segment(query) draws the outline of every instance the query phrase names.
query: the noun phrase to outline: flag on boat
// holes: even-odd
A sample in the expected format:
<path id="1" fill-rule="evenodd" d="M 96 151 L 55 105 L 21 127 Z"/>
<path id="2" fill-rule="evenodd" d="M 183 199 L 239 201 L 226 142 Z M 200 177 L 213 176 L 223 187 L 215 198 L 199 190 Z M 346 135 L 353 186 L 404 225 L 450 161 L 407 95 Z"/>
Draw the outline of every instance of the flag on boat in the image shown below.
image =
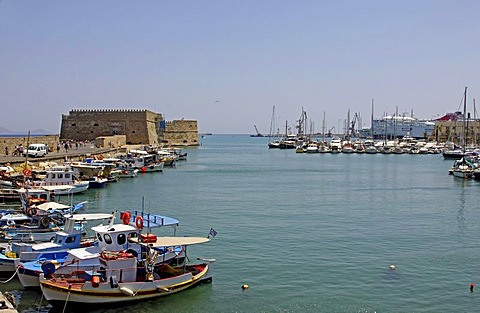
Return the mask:
<path id="1" fill-rule="evenodd" d="M 217 235 L 217 231 L 215 231 L 212 227 L 209 232 L 209 235 L 206 237 L 209 238 L 211 236 L 213 238 Z"/>

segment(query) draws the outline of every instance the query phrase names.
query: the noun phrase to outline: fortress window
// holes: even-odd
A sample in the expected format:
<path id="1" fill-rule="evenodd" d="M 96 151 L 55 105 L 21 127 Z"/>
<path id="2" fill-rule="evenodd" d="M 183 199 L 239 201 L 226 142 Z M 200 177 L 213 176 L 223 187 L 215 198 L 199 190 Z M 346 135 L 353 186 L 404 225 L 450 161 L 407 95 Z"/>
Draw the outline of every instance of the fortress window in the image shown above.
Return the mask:
<path id="1" fill-rule="evenodd" d="M 74 123 L 70 125 L 74 127 L 75 125 L 76 127 L 76 123 Z"/>
<path id="2" fill-rule="evenodd" d="M 99 126 L 99 124 L 97 123 L 95 123 L 94 126 Z"/>
<path id="3" fill-rule="evenodd" d="M 136 132 L 134 131 L 130 132 L 133 134 Z"/>

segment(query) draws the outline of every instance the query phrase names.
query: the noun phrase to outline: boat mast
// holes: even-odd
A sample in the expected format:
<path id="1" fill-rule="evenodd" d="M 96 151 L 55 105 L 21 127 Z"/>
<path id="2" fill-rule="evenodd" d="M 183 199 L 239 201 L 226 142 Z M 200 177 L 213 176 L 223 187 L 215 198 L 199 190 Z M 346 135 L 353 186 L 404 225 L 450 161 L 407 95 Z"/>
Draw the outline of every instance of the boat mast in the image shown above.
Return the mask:
<path id="1" fill-rule="evenodd" d="M 374 137 L 374 125 L 373 127 L 374 119 L 374 100 L 372 97 L 372 101 L 371 105 L 372 109 L 371 114 L 371 136 L 373 140 Z"/>
<path id="2" fill-rule="evenodd" d="M 462 133 L 463 139 L 463 153 L 465 153 L 466 145 L 466 105 L 467 91 L 467 87 L 465 87 L 464 96 L 464 106 L 463 110 L 464 114 L 463 119 L 463 135 Z"/>
<path id="3" fill-rule="evenodd" d="M 272 137 L 273 137 L 275 130 L 276 127 L 275 122 L 275 105 L 273 105 L 272 115 L 271 119 L 270 130 L 269 136 Z"/>
<path id="4" fill-rule="evenodd" d="M 25 173 L 27 172 L 26 169 L 28 169 L 28 151 L 30 139 L 30 130 L 28 131 L 27 142 L 27 146 L 24 148 L 26 148 L 25 161 L 23 173 L 23 185 L 25 186 L 26 181 L 26 177 Z"/>
<path id="5" fill-rule="evenodd" d="M 322 142 L 325 142 L 325 126 L 326 128 L 325 121 L 325 110 L 323 115 L 322 130 Z"/>
<path id="6" fill-rule="evenodd" d="M 473 144 L 476 148 L 477 142 L 477 127 L 476 110 L 476 106 L 475 99 L 473 99 L 473 108 L 474 106 L 473 113 L 473 125 L 474 123 L 473 132 L 474 132 L 473 137 Z"/>

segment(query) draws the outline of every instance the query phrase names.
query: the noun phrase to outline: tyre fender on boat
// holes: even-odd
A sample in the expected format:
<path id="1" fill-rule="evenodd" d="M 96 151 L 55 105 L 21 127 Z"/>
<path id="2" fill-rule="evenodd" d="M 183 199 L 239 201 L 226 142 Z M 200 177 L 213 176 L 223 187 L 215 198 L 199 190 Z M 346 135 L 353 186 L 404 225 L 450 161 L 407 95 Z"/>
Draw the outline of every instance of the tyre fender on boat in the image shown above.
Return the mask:
<path id="1" fill-rule="evenodd" d="M 30 207 L 27 211 L 27 215 L 33 217 L 31 216 L 36 216 L 38 212 L 36 208 L 34 207 Z"/>
<path id="2" fill-rule="evenodd" d="M 41 267 L 44 274 L 45 278 L 51 278 L 52 276 L 55 272 L 55 266 L 51 261 L 47 261 L 43 263 Z"/>
<path id="3" fill-rule="evenodd" d="M 135 294 L 136 293 L 132 290 L 126 287 L 122 287 L 121 286 L 120 291 L 126 295 L 130 296 L 134 296 Z"/>

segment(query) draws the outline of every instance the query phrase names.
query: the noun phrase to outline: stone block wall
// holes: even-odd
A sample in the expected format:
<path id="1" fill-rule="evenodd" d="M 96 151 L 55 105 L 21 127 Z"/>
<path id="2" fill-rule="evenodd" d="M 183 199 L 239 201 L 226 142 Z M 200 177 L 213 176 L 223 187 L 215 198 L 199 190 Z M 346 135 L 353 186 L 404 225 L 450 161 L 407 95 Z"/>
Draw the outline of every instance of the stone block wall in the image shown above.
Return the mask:
<path id="1" fill-rule="evenodd" d="M 199 144 L 197 121 L 193 120 L 176 120 L 168 122 L 164 122 L 161 114 L 146 110 L 71 110 L 68 115 L 62 115 L 62 120 L 60 138 L 63 140 L 93 140 L 98 137 L 107 137 L 119 135 L 125 135 L 125 144 L 131 145 L 140 144 L 158 146 L 156 145 L 198 146 Z"/>
<path id="2" fill-rule="evenodd" d="M 126 145 L 126 136 L 124 135 L 116 135 L 114 136 L 107 136 L 97 137 L 95 140 L 95 147 L 100 148 L 118 148 L 123 146 Z"/>
<path id="3" fill-rule="evenodd" d="M 28 145 L 29 144 L 39 143 L 48 145 L 49 149 L 55 149 L 59 140 L 59 135 L 58 134 L 54 135 L 34 136 L 27 137 L 29 136 L 4 137 L 0 137 L 0 154 L 5 156 L 5 147 L 8 147 L 9 155 L 13 153 L 15 146 L 19 146 L 21 143 L 26 149 L 28 141 Z"/>
<path id="4" fill-rule="evenodd" d="M 127 144 L 139 144 L 143 143 L 154 144 L 158 144 L 157 127 L 163 117 L 159 114 L 146 110 L 71 110 L 68 115 L 62 115 L 62 120 L 60 138 L 67 140 L 69 139 L 78 140 L 93 140 L 98 137 L 120 135 L 125 135 Z"/>
<path id="5" fill-rule="evenodd" d="M 163 145 L 174 146 L 199 146 L 198 126 L 197 121 L 193 120 L 183 120 L 177 120 L 169 121 L 165 123 L 165 129 L 160 131 L 159 136 L 159 140 Z"/>

